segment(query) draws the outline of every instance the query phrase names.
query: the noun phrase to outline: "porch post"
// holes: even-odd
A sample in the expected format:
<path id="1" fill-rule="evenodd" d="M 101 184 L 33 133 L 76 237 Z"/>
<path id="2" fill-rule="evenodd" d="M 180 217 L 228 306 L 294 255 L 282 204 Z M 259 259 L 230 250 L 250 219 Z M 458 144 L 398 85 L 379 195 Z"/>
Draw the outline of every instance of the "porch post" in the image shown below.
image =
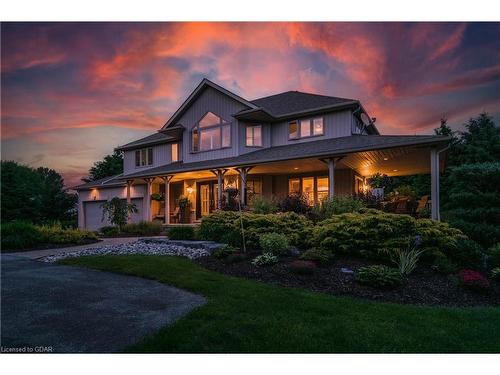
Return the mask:
<path id="1" fill-rule="evenodd" d="M 131 203 L 131 186 L 133 182 L 133 180 L 127 180 L 126 183 L 126 194 L 127 204 L 130 205 Z M 128 212 L 127 217 L 127 222 L 130 223 L 131 223 L 131 214 L 132 213 Z"/>
<path id="2" fill-rule="evenodd" d="M 169 175 L 161 177 L 164 182 L 165 187 L 164 198 L 164 216 L 165 214 L 164 220 L 164 224 L 169 226 L 170 222 L 170 214 L 169 193 L 169 186 L 171 179 L 175 176 L 171 175 Z"/>
<path id="3" fill-rule="evenodd" d="M 152 184 L 154 178 L 144 178 L 147 184 L 145 206 L 146 204 L 146 208 L 144 211 L 144 221 L 148 221 L 148 222 L 152 220 L 151 209 L 151 204 Z"/>
<path id="4" fill-rule="evenodd" d="M 214 170 L 209 170 L 217 177 L 218 185 L 218 194 L 217 198 L 218 204 L 218 209 L 221 209 L 222 205 L 223 187 L 224 181 L 223 179 L 225 174 L 227 173 L 228 169 L 212 169 Z"/>
<path id="5" fill-rule="evenodd" d="M 234 169 L 239 173 L 240 177 L 240 201 L 242 206 L 246 206 L 246 186 L 247 176 L 249 172 L 253 167 L 254 166 L 251 166 L 247 167 L 239 167 Z"/>
<path id="6" fill-rule="evenodd" d="M 336 163 L 342 159 L 342 157 L 330 157 L 332 158 L 320 159 L 320 160 L 327 164 L 328 168 L 328 177 L 329 181 L 328 190 L 328 198 L 331 199 L 334 197 L 334 181 L 335 183 L 334 175 L 336 164 Z"/>
<path id="7" fill-rule="evenodd" d="M 431 218 L 434 220 L 440 221 L 440 212 L 439 189 L 439 151 L 434 147 L 431 151 Z"/>

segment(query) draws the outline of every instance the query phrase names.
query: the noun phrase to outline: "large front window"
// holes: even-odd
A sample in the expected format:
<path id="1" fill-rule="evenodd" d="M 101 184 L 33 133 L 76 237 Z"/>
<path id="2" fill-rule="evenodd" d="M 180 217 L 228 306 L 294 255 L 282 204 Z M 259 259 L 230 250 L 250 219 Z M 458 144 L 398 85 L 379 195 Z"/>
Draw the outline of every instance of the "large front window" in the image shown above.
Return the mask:
<path id="1" fill-rule="evenodd" d="M 207 112 L 192 130 L 192 150 L 195 152 L 213 150 L 228 147 L 230 147 L 230 140 L 231 134 L 230 123 L 229 123 L 220 117 L 211 112 Z"/>
<path id="2" fill-rule="evenodd" d="M 301 193 L 306 197 L 310 205 L 320 202 L 328 198 L 328 177 L 314 177 L 294 177 L 289 179 L 289 184 L 288 193 L 291 194 Z"/>

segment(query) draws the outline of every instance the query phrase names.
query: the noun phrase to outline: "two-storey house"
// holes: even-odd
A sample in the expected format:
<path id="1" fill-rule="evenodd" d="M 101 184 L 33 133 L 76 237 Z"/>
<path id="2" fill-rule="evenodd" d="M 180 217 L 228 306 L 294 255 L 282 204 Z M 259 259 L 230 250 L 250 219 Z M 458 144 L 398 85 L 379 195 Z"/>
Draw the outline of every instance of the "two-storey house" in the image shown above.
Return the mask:
<path id="1" fill-rule="evenodd" d="M 446 148 L 449 138 L 440 136 L 380 135 L 374 123 L 358 100 L 333 97 L 292 91 L 248 101 L 205 78 L 159 131 L 146 137 L 119 147 L 124 153 L 124 174 L 74 187 L 79 194 L 79 227 L 95 230 L 109 223 L 102 221 L 101 203 L 116 196 L 135 204 L 139 211 L 130 216 L 131 222 L 160 220 L 166 224 L 177 223 L 179 219 L 179 197 L 188 198 L 190 210 L 187 221 L 193 223 L 221 206 L 224 190 L 230 187 L 237 189 L 241 204 L 250 208 L 256 198 L 282 197 L 295 192 L 305 194 L 312 205 L 332 195 L 351 195 L 366 190 L 366 178 L 378 171 L 391 176 L 430 172 L 432 176 L 432 217 L 439 220 L 439 154 Z"/>

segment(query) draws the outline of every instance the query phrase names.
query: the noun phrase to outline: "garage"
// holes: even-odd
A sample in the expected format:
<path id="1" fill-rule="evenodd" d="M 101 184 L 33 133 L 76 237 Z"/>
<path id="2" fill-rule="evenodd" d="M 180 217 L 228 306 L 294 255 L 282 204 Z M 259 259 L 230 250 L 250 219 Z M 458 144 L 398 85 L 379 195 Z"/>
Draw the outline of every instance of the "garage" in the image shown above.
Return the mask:
<path id="1" fill-rule="evenodd" d="M 88 201 L 83 203 L 84 211 L 84 218 L 85 228 L 89 230 L 97 230 L 104 226 L 111 225 L 106 217 L 103 221 L 103 217 L 101 205 L 106 201 L 102 200 L 99 201 Z M 131 201 L 137 208 L 138 212 L 131 215 L 132 222 L 138 222 L 143 220 L 143 198 L 135 198 Z"/>

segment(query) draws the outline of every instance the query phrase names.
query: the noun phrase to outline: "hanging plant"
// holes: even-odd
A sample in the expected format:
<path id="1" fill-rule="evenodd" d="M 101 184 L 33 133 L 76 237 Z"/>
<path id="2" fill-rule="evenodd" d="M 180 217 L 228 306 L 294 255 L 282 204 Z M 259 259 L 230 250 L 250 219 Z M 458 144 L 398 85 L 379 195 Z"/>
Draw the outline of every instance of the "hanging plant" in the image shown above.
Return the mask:
<path id="1" fill-rule="evenodd" d="M 163 195 L 159 193 L 155 193 L 151 194 L 151 199 L 157 201 L 162 201 L 163 199 Z"/>

